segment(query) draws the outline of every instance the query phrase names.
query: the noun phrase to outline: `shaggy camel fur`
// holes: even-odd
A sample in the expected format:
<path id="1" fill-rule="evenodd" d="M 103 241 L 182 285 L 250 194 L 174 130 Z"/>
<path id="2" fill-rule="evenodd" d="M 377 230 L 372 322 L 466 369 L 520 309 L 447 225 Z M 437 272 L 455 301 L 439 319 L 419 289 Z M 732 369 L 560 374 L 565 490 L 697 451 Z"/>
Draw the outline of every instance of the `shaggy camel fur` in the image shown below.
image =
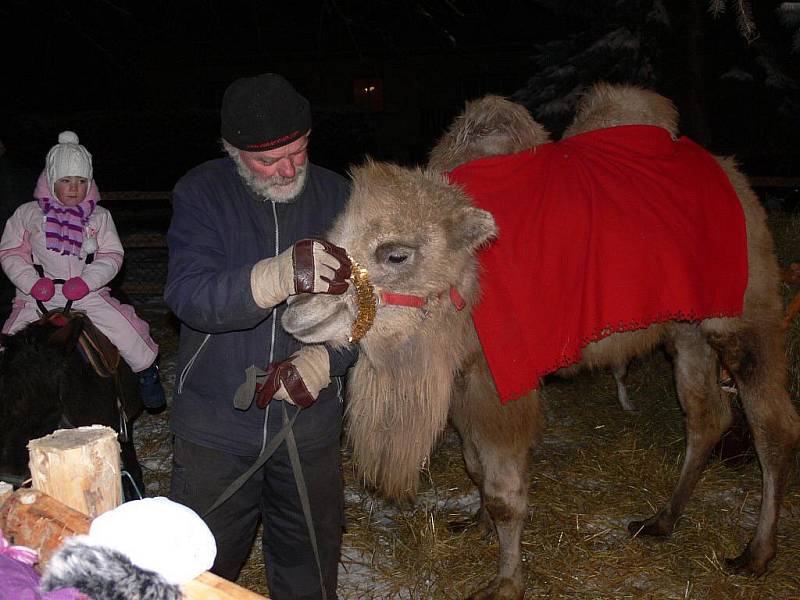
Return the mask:
<path id="1" fill-rule="evenodd" d="M 439 174 L 471 159 L 500 152 L 509 152 L 547 141 L 547 133 L 519 106 L 492 96 L 469 104 L 432 153 L 428 170 L 412 169 L 371 162 L 355 169 L 351 203 L 330 231 L 329 240 L 344 247 L 368 270 L 375 289 L 417 296 L 425 300 L 424 309 L 379 304 L 374 325 L 360 341 L 361 355 L 350 377 L 348 392 L 349 435 L 363 478 L 391 498 L 414 493 L 420 468 L 449 416 L 461 435 L 467 470 L 480 489 L 484 512 L 492 519 L 498 537 L 499 560 L 496 578 L 472 598 L 522 598 L 524 593 L 519 541 L 527 510 L 529 456 L 542 424 L 541 398 L 536 390 L 504 406 L 500 403 L 469 313 L 478 296 L 475 251 L 497 234 L 490 214 L 471 205 L 468 197 Z M 800 437 L 800 420 L 787 395 L 777 264 L 764 212 L 747 182 L 730 159 L 718 159 L 741 201 L 747 226 L 749 276 L 741 318 L 716 318 L 698 322 L 666 322 L 635 331 L 614 334 L 584 348 L 581 368 L 618 366 L 662 343 L 672 355 L 678 396 L 686 417 L 686 453 L 677 486 L 664 508 L 648 519 L 629 523 L 630 533 L 664 536 L 671 532 L 699 478 L 711 450 L 731 421 L 730 405 L 715 382 L 720 358 L 735 377 L 753 434 L 763 474 L 762 505 L 755 534 L 741 555 L 727 562 L 733 571 L 762 574 L 775 553 L 777 520 L 793 454 Z M 657 124 L 675 132 L 677 113 L 669 100 L 633 87 L 601 85 L 588 92 L 568 133 L 627 123 Z M 346 344 L 358 308 L 352 291 L 340 297 L 319 295 L 295 298 L 283 318 L 284 327 L 304 342 Z M 454 286 L 467 304 L 462 311 L 450 300 L 448 290 Z"/>

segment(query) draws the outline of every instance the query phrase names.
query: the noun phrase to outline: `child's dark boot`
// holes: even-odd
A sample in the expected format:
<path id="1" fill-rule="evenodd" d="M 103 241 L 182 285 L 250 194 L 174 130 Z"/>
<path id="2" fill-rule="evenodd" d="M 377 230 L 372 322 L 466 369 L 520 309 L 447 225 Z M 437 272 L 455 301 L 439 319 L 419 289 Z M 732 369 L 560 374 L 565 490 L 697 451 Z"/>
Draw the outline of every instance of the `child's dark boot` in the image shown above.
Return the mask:
<path id="1" fill-rule="evenodd" d="M 159 375 L 159 368 L 154 362 L 150 367 L 137 373 L 140 385 L 141 398 L 145 407 L 150 410 L 155 410 L 160 409 L 166 406 L 166 400 L 164 390 Z"/>

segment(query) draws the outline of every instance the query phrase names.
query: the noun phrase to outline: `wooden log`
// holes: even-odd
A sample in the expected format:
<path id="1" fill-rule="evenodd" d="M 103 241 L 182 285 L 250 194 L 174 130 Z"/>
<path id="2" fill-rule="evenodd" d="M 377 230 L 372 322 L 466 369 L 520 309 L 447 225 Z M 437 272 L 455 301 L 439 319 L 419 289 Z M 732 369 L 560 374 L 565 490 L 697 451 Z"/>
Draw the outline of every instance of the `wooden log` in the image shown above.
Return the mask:
<path id="1" fill-rule="evenodd" d="M 72 509 L 44 493 L 31 489 L 20 489 L 13 493 L 0 507 L 0 528 L 10 543 L 31 547 L 38 552 L 40 558 L 37 568 L 41 569 L 65 539 L 73 535 L 88 534 L 90 528 L 91 520 L 88 516 Z M 204 572 L 190 582 L 185 583 L 181 587 L 185 600 L 264 600 L 264 597 L 208 572 Z M 0 598 L 2 588 L 0 583 Z"/>
<path id="2" fill-rule="evenodd" d="M 0 481 L 0 506 L 2 506 L 6 499 L 10 497 L 13 492 L 13 484 L 4 481 Z"/>
<path id="3" fill-rule="evenodd" d="M 30 547 L 38 552 L 41 566 L 47 563 L 50 557 L 66 538 L 75 535 L 88 533 L 91 521 L 88 516 L 73 509 L 37 490 L 29 489 L 19 489 L 0 508 L 0 528 L 10 543 Z"/>
<path id="4" fill-rule="evenodd" d="M 29 463 L 32 479 L 32 487 L 49 495 L 68 506 L 93 518 L 120 505 L 122 501 L 120 449 L 115 430 L 105 426 L 93 425 L 86 427 L 58 430 L 49 435 L 30 441 L 28 447 L 30 456 Z"/>

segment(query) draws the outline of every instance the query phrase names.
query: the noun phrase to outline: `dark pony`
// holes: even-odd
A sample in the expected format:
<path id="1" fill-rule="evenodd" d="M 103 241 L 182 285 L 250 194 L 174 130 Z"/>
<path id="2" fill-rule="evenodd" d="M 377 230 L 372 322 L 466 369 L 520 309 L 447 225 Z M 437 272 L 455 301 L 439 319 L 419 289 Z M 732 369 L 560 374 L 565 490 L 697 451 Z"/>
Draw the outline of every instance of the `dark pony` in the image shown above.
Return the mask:
<path id="1" fill-rule="evenodd" d="M 30 324 L 15 334 L 0 336 L 3 350 L 0 354 L 0 478 L 18 485 L 29 476 L 27 442 L 62 428 L 71 428 L 97 424 L 109 426 L 118 432 L 122 456 L 122 469 L 132 477 L 123 479 L 125 498 L 132 499 L 144 492 L 142 471 L 137 459 L 133 442 L 133 422 L 142 410 L 138 381 L 124 360 L 119 360 L 115 374 L 101 376 L 88 362 L 78 343 L 81 333 L 89 327 L 88 318 L 80 313 L 72 313 L 71 318 L 52 321 L 44 318 Z M 131 478 L 138 489 L 132 489 Z"/>

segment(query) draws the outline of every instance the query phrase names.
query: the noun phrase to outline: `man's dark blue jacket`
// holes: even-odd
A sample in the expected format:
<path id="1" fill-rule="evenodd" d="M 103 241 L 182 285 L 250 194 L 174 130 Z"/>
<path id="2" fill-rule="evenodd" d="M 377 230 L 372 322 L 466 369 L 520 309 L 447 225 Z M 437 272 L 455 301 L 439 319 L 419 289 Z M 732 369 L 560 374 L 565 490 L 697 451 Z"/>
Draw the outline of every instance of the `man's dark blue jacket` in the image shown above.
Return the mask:
<path id="1" fill-rule="evenodd" d="M 285 302 L 268 311 L 255 305 L 250 286 L 250 273 L 254 264 L 263 258 L 275 256 L 303 237 L 323 237 L 346 202 L 350 190 L 344 177 L 310 163 L 306 189 L 291 203 L 268 202 L 251 191 L 238 174 L 234 162 L 228 157 L 207 162 L 191 170 L 177 183 L 173 196 L 173 218 L 168 232 L 169 268 L 165 293 L 166 302 L 181 322 L 175 390 L 171 412 L 171 432 L 196 444 L 243 456 L 257 456 L 263 443 L 264 411 L 253 404 L 246 412 L 233 408 L 233 397 L 249 366 L 264 368 L 269 363 L 286 359 L 302 345 L 282 329 L 280 321 Z M 331 415 L 332 403 L 342 403 L 342 376 L 355 359 L 356 350 L 341 352 L 330 350 L 332 383 L 322 391 L 316 403 L 304 411 L 304 420 L 313 419 L 314 413 Z M 318 423 L 328 430 L 313 433 L 323 437 L 340 434 L 334 426 Z"/>

